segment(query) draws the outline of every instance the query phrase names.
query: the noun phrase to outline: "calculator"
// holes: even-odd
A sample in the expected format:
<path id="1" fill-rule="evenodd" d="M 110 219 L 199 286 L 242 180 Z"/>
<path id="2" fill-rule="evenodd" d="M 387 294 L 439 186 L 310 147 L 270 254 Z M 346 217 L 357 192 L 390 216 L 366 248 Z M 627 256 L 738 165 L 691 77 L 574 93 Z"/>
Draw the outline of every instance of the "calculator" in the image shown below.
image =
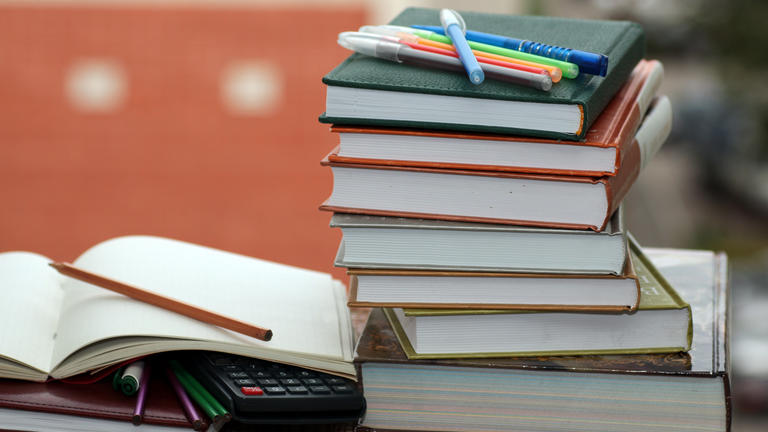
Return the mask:
<path id="1" fill-rule="evenodd" d="M 241 424 L 309 424 L 356 423 L 365 410 L 365 400 L 359 387 L 354 381 L 329 374 L 293 366 L 235 355 L 201 351 L 190 354 L 184 362 L 190 372 L 233 416 L 232 421 Z"/>

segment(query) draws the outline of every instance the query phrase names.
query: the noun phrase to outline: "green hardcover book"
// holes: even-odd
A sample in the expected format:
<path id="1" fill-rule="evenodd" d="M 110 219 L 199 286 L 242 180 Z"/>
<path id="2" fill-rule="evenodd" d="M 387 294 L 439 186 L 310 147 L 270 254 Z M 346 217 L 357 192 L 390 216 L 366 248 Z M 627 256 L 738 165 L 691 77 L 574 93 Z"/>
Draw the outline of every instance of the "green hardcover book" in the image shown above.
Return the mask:
<path id="1" fill-rule="evenodd" d="M 631 257 L 641 290 L 640 302 L 636 312 L 630 313 L 571 312 L 566 311 L 542 312 L 501 310 L 431 309 L 383 309 L 409 359 L 566 355 L 652 353 L 687 351 L 691 346 L 692 330 L 691 308 L 657 270 L 632 237 L 628 235 Z"/>
<path id="2" fill-rule="evenodd" d="M 581 74 L 575 79 L 563 79 L 547 92 L 509 83 L 487 80 L 480 85 L 474 85 L 461 73 L 412 66 L 357 54 L 352 55 L 322 79 L 328 86 L 326 110 L 319 120 L 327 123 L 487 132 L 536 136 L 555 139 L 581 140 L 593 122 L 625 81 L 644 54 L 644 34 L 639 24 L 623 21 L 603 21 L 531 16 L 516 16 L 461 12 L 469 29 L 526 39 L 549 44 L 605 54 L 610 58 L 606 77 Z M 408 8 L 390 23 L 396 25 L 440 25 L 438 9 Z"/>

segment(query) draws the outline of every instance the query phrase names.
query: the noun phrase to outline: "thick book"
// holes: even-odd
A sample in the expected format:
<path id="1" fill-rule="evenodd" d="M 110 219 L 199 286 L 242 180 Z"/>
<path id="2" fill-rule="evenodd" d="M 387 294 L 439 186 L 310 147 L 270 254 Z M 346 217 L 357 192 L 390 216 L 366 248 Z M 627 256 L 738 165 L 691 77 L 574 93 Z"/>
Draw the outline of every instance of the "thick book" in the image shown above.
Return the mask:
<path id="1" fill-rule="evenodd" d="M 471 430 L 571 432 L 575 430 L 598 432 L 663 432 L 693 428 L 710 431 L 729 431 L 731 422 L 730 367 L 727 336 L 729 330 L 727 268 L 726 255 L 703 251 L 664 249 L 645 249 L 656 266 L 692 304 L 694 328 L 691 349 L 686 353 L 582 356 L 409 360 L 380 309 L 374 309 L 357 346 L 355 360 L 358 367 L 367 402 L 367 411 L 361 422 L 363 428 L 382 430 L 467 431 Z"/>
<path id="2" fill-rule="evenodd" d="M 627 260 L 624 271 L 621 275 L 545 274 L 475 272 L 449 272 L 445 271 L 350 269 L 350 299 L 347 306 L 354 307 L 420 308 L 429 309 L 487 309 L 543 311 L 622 312 L 634 311 L 640 303 L 640 287 L 638 277 L 652 278 L 650 274 L 636 274 L 633 261 L 637 259 L 637 254 L 631 254 L 632 259 Z M 648 267 L 640 265 L 640 270 L 647 271 Z"/>
<path id="3" fill-rule="evenodd" d="M 0 311 L 0 377 L 40 381 L 64 378 L 148 354 L 182 350 L 211 350 L 287 363 L 349 377 L 354 376 L 352 362 L 352 333 L 344 286 L 327 274 L 275 263 L 174 240 L 147 236 L 128 236 L 105 241 L 91 248 L 73 262 L 79 268 L 247 323 L 270 328 L 275 335 L 268 343 L 135 300 L 93 285 L 61 275 L 48 265 L 51 260 L 43 256 L 27 252 L 0 253 L 0 285 L 4 293 Z"/>
<path id="4" fill-rule="evenodd" d="M 395 166 L 382 163 L 372 164 L 334 163 L 326 159 L 321 163 L 332 168 L 334 180 L 332 194 L 319 209 L 335 212 L 493 223 L 559 228 L 603 230 L 608 220 L 629 190 L 643 167 L 663 143 L 671 130 L 672 114 L 670 103 L 666 97 L 658 97 L 635 135 L 637 151 L 625 157 L 620 171 L 614 176 L 593 178 L 589 177 L 515 173 L 500 171 L 479 171 Z"/>
<path id="5" fill-rule="evenodd" d="M 332 216 L 329 226 L 341 228 L 343 234 L 335 261 L 336 266 L 354 269 L 380 269 L 456 271 L 578 274 L 620 274 L 625 265 L 627 244 L 624 218 L 620 206 L 601 232 L 582 230 L 550 229 L 507 225 L 337 213 Z"/>
<path id="6" fill-rule="evenodd" d="M 685 351 L 690 348 L 692 333 L 691 308 L 657 270 L 636 244 L 631 249 L 632 261 L 637 273 L 641 293 L 638 307 L 632 313 L 615 313 L 557 310 L 540 311 L 485 309 L 414 309 L 388 308 L 384 310 L 409 358 L 491 357 L 516 356 L 652 353 Z"/>
<path id="7" fill-rule="evenodd" d="M 603 21 L 531 16 L 518 16 L 469 12 L 460 12 L 469 29 L 503 35 L 604 54 L 610 58 L 606 77 L 581 74 L 575 79 L 563 79 L 546 92 L 499 81 L 487 80 L 480 85 L 471 84 L 465 74 L 406 65 L 354 53 L 322 79 L 327 86 L 326 111 L 319 120 L 328 123 L 428 129 L 442 129 L 535 136 L 555 139 L 578 140 L 583 138 L 595 120 L 629 76 L 633 68 L 644 57 L 644 34 L 639 24 L 623 21 Z M 438 9 L 407 8 L 390 23 L 407 26 L 412 24 L 440 25 Z"/>
<path id="8" fill-rule="evenodd" d="M 628 80 L 594 123 L 583 141 L 546 140 L 520 136 L 396 128 L 381 128 L 357 126 L 332 126 L 331 131 L 339 135 L 338 150 L 327 157 L 331 162 L 364 164 L 381 162 L 390 165 L 432 168 L 452 168 L 472 170 L 488 170 L 545 174 L 591 176 L 611 176 L 617 173 L 626 155 L 638 151 L 629 147 L 638 143 L 633 138 L 651 101 L 661 84 L 663 69 L 660 62 L 643 60 L 636 67 Z"/>

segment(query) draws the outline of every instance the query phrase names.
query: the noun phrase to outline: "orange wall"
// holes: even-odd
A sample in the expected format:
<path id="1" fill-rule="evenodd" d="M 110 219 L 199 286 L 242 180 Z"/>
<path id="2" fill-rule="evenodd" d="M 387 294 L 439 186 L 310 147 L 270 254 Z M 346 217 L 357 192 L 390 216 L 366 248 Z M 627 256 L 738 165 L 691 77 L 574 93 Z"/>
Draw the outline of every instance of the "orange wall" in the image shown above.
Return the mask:
<path id="1" fill-rule="evenodd" d="M 345 273 L 331 266 L 341 234 L 327 226 L 330 215 L 316 210 L 332 189 L 331 172 L 317 163 L 336 144 L 327 127 L 316 122 L 323 109 L 325 92 L 320 79 L 348 54 L 335 43 L 337 32 L 355 29 L 364 22 L 364 10 L 344 7 L 313 9 L 118 8 L 30 7 L 0 7 L 0 250 L 27 250 L 41 253 L 53 259 L 73 260 L 88 247 L 107 238 L 128 234 L 149 234 L 165 236 L 341 275 Z M 223 68 L 242 59 L 269 60 L 283 72 L 283 93 L 274 112 L 266 116 L 232 115 L 222 103 L 220 85 Z M 65 93 L 65 78 L 73 62 L 81 58 L 108 58 L 120 64 L 125 72 L 127 93 L 123 104 L 113 112 L 91 113 L 75 110 Z"/>

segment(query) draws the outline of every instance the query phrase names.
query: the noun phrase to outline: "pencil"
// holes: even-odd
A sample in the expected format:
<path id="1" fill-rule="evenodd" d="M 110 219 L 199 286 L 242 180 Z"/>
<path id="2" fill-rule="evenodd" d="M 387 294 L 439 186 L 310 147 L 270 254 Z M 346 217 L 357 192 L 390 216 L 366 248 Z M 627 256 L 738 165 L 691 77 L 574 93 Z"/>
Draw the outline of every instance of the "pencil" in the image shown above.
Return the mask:
<path id="1" fill-rule="evenodd" d="M 137 397 L 137 400 L 132 419 L 133 424 L 138 426 L 142 423 L 148 387 L 149 380 L 151 373 L 151 363 L 148 361 L 144 361 L 144 366 L 141 375 Z"/>
<path id="2" fill-rule="evenodd" d="M 135 287 L 76 267 L 67 263 L 56 262 L 48 264 L 62 274 L 118 293 L 142 302 L 175 312 L 203 322 L 221 327 L 268 342 L 274 336 L 271 330 L 249 324 L 182 302 Z"/>
<path id="3" fill-rule="evenodd" d="M 199 430 L 203 427 L 204 423 L 199 412 L 192 402 L 189 396 L 175 374 L 170 367 L 166 367 L 165 371 L 168 379 L 182 406 L 194 430 Z"/>

